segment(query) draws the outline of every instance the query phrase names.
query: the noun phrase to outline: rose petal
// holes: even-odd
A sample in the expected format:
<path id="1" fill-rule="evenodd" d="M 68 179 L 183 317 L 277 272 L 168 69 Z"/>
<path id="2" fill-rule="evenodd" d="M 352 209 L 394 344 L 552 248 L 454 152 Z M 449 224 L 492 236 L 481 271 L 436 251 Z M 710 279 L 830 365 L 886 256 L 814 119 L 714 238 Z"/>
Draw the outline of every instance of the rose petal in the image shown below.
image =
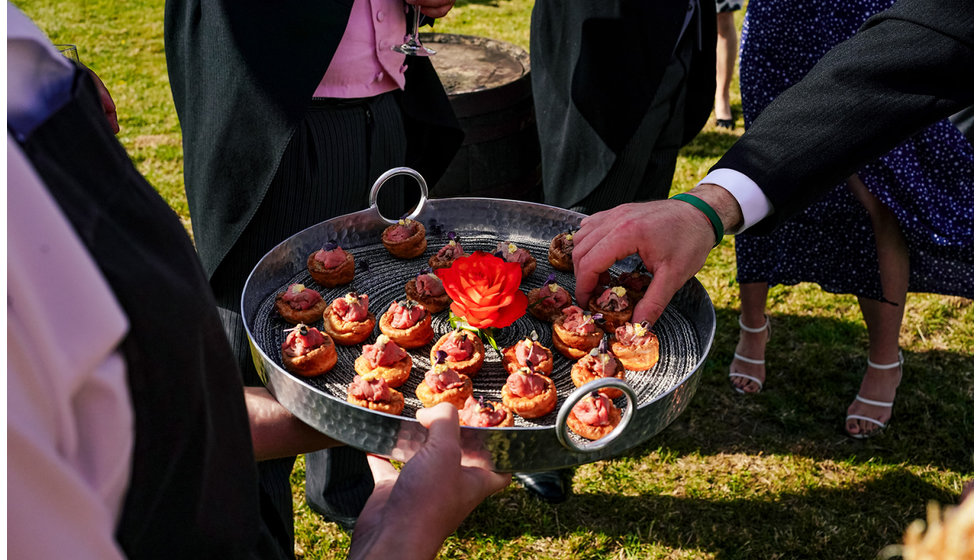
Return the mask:
<path id="1" fill-rule="evenodd" d="M 499 328 L 509 326 L 525 314 L 527 306 L 527 298 L 526 297 L 516 300 L 511 304 L 499 310 L 496 319 L 491 326 Z"/>
<path id="2" fill-rule="evenodd" d="M 526 295 L 520 291 L 521 267 L 518 263 L 509 263 L 498 257 L 484 252 L 474 252 L 472 255 L 456 259 L 448 269 L 440 269 L 435 272 L 442 281 L 447 293 L 452 300 L 451 308 L 456 315 L 462 317 L 475 328 L 500 327 L 510 325 L 526 311 L 527 303 Z"/>

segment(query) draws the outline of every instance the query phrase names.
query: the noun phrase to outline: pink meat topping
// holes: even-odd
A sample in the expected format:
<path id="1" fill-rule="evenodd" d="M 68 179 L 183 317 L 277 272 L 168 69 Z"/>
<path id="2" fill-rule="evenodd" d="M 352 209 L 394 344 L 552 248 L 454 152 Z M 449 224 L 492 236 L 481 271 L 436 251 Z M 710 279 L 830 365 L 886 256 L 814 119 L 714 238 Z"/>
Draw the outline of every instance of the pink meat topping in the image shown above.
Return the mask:
<path id="1" fill-rule="evenodd" d="M 283 295 L 283 299 L 293 310 L 305 310 L 311 308 L 322 300 L 322 296 L 315 290 L 307 289 L 301 284 L 291 284 L 287 289 Z"/>
<path id="2" fill-rule="evenodd" d="M 610 413 L 611 401 L 605 395 L 599 394 L 597 396 L 591 395 L 584 398 L 574 405 L 572 412 L 579 420 L 586 424 L 593 426 L 607 426 L 610 422 Z"/>
<path id="3" fill-rule="evenodd" d="M 599 353 L 593 356 L 591 353 L 582 359 L 585 366 L 592 372 L 601 377 L 614 377 L 618 370 L 617 363 L 609 353 Z"/>
<path id="4" fill-rule="evenodd" d="M 548 355 L 545 349 L 540 345 L 529 339 L 525 339 L 517 343 L 515 350 L 515 357 L 519 365 L 527 365 L 529 361 L 534 368 L 547 359 Z"/>
<path id="5" fill-rule="evenodd" d="M 454 241 L 451 241 L 437 251 L 436 256 L 437 260 L 453 260 L 459 257 L 463 256 L 464 252 L 461 246 Z"/>
<path id="6" fill-rule="evenodd" d="M 606 289 L 598 299 L 596 304 L 602 309 L 613 311 L 621 311 L 629 308 L 629 301 L 625 294 L 625 288 L 619 287 L 613 287 Z"/>
<path id="7" fill-rule="evenodd" d="M 506 262 L 516 262 L 522 265 L 530 259 L 531 255 L 526 249 L 516 247 L 514 244 L 506 242 L 499 242 L 493 254 L 499 254 Z"/>
<path id="8" fill-rule="evenodd" d="M 303 356 L 320 346 L 324 344 L 325 340 L 323 335 L 316 328 L 303 326 L 298 328 L 291 329 L 282 345 L 282 350 L 287 356 L 294 357 L 298 357 Z"/>
<path id="9" fill-rule="evenodd" d="M 570 332 L 577 334 L 587 334 L 595 332 L 596 328 L 591 315 L 586 315 L 580 307 L 572 305 L 564 308 L 562 311 L 563 316 L 561 320 L 561 326 Z"/>
<path id="10" fill-rule="evenodd" d="M 537 305 L 543 305 L 547 307 L 560 308 L 566 306 L 570 303 L 570 297 L 566 290 L 562 289 L 556 284 L 548 284 L 535 292 L 535 299 L 531 303 Z M 552 290 L 553 285 L 556 289 Z"/>
<path id="11" fill-rule="evenodd" d="M 362 354 L 366 359 L 372 368 L 392 366 L 391 365 L 403 359 L 408 355 L 407 352 L 386 336 L 383 335 L 378 337 L 377 341 L 373 344 L 362 346 Z"/>
<path id="12" fill-rule="evenodd" d="M 366 294 L 358 294 L 351 292 L 343 297 L 335 299 L 331 304 L 331 312 L 346 322 L 359 322 L 363 321 L 367 318 L 369 311 L 369 296 Z"/>
<path id="13" fill-rule="evenodd" d="M 391 326 L 398 329 L 406 329 L 418 323 L 423 317 L 425 313 L 424 308 L 411 302 L 406 301 L 404 302 L 392 302 L 388 310 L 391 317 Z"/>
<path id="14" fill-rule="evenodd" d="M 440 366 L 438 372 L 434 369 L 427 372 L 424 379 L 426 384 L 435 392 L 440 393 L 453 388 L 462 387 L 464 383 L 455 370 Z"/>
<path id="15" fill-rule="evenodd" d="M 408 239 L 417 231 L 417 222 L 409 220 L 400 220 L 397 226 L 395 227 L 387 233 L 387 240 L 391 242 L 400 242 Z"/>
<path id="16" fill-rule="evenodd" d="M 510 392 L 514 395 L 520 397 L 532 397 L 542 393 L 546 384 L 543 376 L 531 374 L 526 374 L 519 371 L 508 376 L 506 384 Z"/>
<path id="17" fill-rule="evenodd" d="M 318 250 L 315 254 L 314 259 L 322 263 L 325 269 L 328 269 L 336 267 L 344 263 L 347 257 L 346 253 L 341 247 L 337 247 L 329 251 L 322 249 Z"/>
<path id="18" fill-rule="evenodd" d="M 376 377 L 370 380 L 365 379 L 359 375 L 355 375 L 353 381 L 348 388 L 348 393 L 356 398 L 380 403 L 389 402 L 391 397 L 388 385 L 382 377 Z"/>
<path id="19" fill-rule="evenodd" d="M 445 294 L 446 292 L 442 282 L 435 274 L 428 273 L 426 274 L 421 274 L 416 277 L 415 283 L 416 289 L 420 295 L 437 297 Z"/>
<path id="20" fill-rule="evenodd" d="M 447 360 L 459 362 L 467 360 L 474 354 L 474 345 L 471 339 L 462 332 L 457 332 L 447 338 L 437 349 L 447 353 Z"/>
<path id="21" fill-rule="evenodd" d="M 648 327 L 641 323 L 628 323 L 617 328 L 615 332 L 616 338 L 619 342 L 627 346 L 639 346 L 644 344 L 652 338 L 653 334 Z"/>
<path id="22" fill-rule="evenodd" d="M 501 408 L 494 407 L 491 404 L 481 405 L 480 401 L 471 396 L 467 400 L 463 409 L 459 411 L 459 417 L 465 425 L 475 427 L 490 427 L 498 425 L 506 418 L 506 411 Z"/>
<path id="23" fill-rule="evenodd" d="M 574 247 L 573 234 L 562 234 L 557 237 L 556 247 L 562 254 L 567 255 L 571 255 Z"/>

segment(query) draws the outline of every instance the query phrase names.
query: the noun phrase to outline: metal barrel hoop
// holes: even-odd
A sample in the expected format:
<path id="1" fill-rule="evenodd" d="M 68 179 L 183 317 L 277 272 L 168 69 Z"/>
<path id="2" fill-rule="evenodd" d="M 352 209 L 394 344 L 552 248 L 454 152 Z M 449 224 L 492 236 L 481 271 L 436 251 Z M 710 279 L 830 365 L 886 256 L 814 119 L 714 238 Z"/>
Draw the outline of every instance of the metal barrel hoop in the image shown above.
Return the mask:
<path id="1" fill-rule="evenodd" d="M 394 177 L 403 175 L 413 177 L 418 184 L 420 189 L 420 200 L 410 214 L 401 219 L 414 219 L 421 213 L 428 198 L 428 188 L 425 180 L 420 173 L 413 169 L 408 167 L 397 167 L 389 170 L 380 175 L 371 188 L 369 199 L 369 207 L 384 221 L 390 224 L 397 224 L 399 219 L 392 220 L 382 215 L 377 204 L 377 199 L 378 193 L 385 182 Z"/>
<path id="2" fill-rule="evenodd" d="M 606 378 L 596 379 L 585 384 L 568 395 L 558 413 L 555 428 L 560 444 L 571 451 L 586 453 L 598 451 L 606 447 L 616 440 L 629 424 L 636 408 L 637 396 L 632 387 L 627 383 L 617 378 Z M 627 405 L 619 424 L 612 432 L 598 440 L 582 444 L 577 443 L 568 433 L 567 421 L 574 405 L 587 395 L 594 391 L 604 387 L 612 387 L 620 390 L 626 395 Z"/>

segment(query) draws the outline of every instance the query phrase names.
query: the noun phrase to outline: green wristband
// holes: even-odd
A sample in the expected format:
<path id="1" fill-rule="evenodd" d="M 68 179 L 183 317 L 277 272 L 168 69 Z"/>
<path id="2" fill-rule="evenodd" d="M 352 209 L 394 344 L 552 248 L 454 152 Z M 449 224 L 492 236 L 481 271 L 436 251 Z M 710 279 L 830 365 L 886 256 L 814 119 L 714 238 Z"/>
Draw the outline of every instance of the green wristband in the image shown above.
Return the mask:
<path id="1" fill-rule="evenodd" d="M 724 228 L 721 219 L 712 207 L 707 203 L 701 199 L 693 195 L 686 193 L 680 193 L 670 198 L 685 202 L 692 205 L 703 213 L 713 227 L 715 232 L 715 247 L 723 241 L 724 233 Z"/>

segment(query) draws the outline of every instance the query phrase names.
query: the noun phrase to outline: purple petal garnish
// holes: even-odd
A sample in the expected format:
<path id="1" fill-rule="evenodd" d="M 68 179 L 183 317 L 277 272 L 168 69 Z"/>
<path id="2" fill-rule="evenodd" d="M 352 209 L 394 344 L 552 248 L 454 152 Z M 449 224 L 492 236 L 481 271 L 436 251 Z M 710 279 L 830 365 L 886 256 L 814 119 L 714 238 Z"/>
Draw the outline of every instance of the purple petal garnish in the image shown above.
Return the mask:
<path id="1" fill-rule="evenodd" d="M 542 288 L 546 287 L 550 284 L 554 282 L 556 277 L 554 273 L 550 273 L 546 280 L 542 286 Z"/>
<path id="2" fill-rule="evenodd" d="M 478 398 L 479 405 L 482 411 L 483 410 L 493 410 L 493 406 L 488 403 L 483 395 L 479 395 Z"/>
<path id="3" fill-rule="evenodd" d="M 451 232 L 448 232 L 447 236 L 449 240 L 454 241 L 456 240 L 457 234 L 453 231 L 449 231 Z"/>
<path id="4" fill-rule="evenodd" d="M 598 349 L 600 353 L 608 353 L 608 346 L 607 337 L 603 336 L 598 346 Z"/>
<path id="5" fill-rule="evenodd" d="M 325 251 L 332 251 L 339 247 L 339 246 L 336 242 L 332 241 L 327 241 L 322 245 L 322 249 Z"/>
<path id="6" fill-rule="evenodd" d="M 444 351 L 439 349 L 436 353 L 436 363 L 439 364 L 444 364 L 447 358 L 448 358 L 448 354 Z"/>

